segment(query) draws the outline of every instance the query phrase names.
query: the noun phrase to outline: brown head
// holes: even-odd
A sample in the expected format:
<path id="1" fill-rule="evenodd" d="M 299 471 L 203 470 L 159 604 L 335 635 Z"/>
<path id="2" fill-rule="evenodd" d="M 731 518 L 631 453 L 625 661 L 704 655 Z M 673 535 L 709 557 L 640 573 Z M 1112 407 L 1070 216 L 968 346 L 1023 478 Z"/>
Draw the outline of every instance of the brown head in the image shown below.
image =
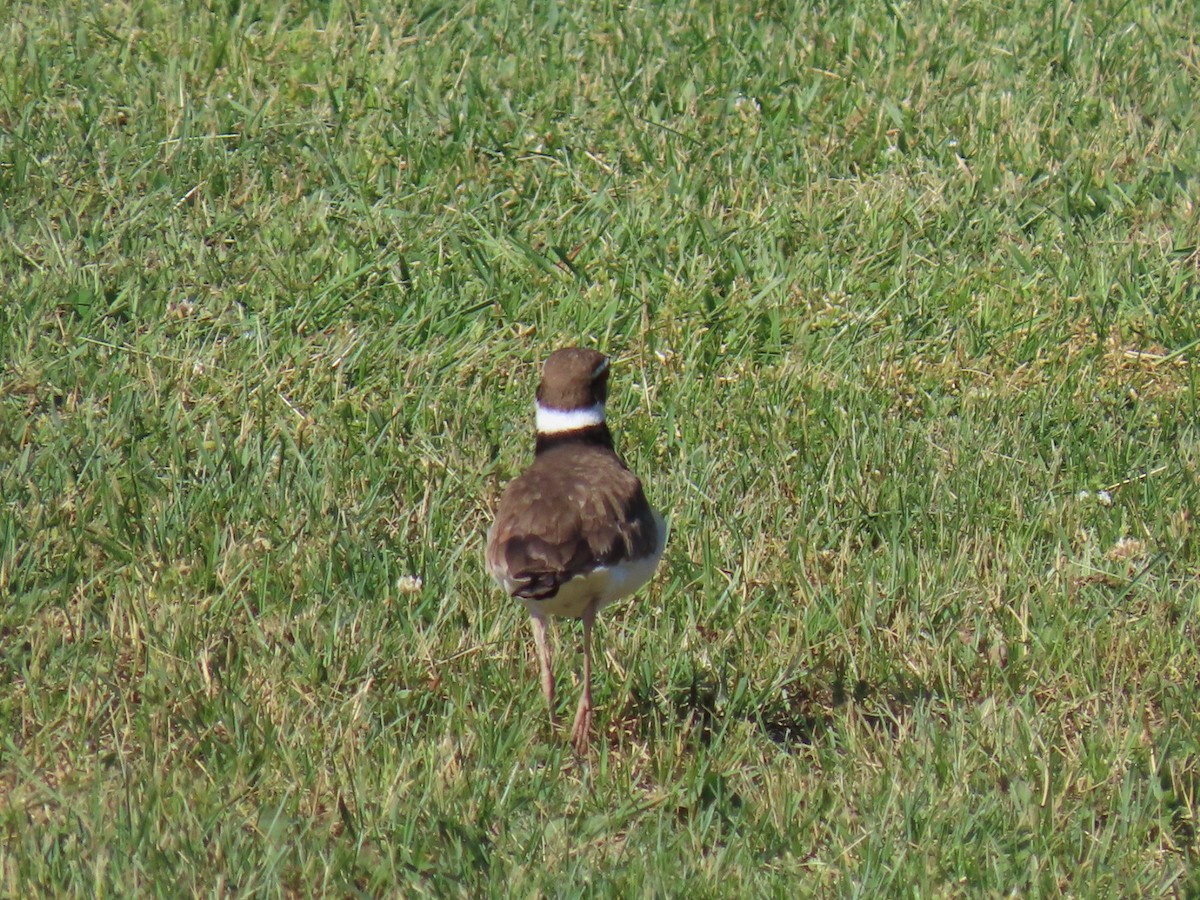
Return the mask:
<path id="1" fill-rule="evenodd" d="M 597 436 L 603 442 L 612 444 L 604 418 L 604 407 L 607 397 L 609 360 L 599 351 L 582 348 L 566 348 L 554 352 L 545 362 L 541 381 L 537 390 L 537 427 L 540 447 L 545 439 L 561 435 Z"/>
<path id="2" fill-rule="evenodd" d="M 536 394 L 539 407 L 566 412 L 591 408 L 606 403 L 609 360 L 599 351 L 582 348 L 566 348 L 554 352 L 544 363 L 542 378 Z"/>

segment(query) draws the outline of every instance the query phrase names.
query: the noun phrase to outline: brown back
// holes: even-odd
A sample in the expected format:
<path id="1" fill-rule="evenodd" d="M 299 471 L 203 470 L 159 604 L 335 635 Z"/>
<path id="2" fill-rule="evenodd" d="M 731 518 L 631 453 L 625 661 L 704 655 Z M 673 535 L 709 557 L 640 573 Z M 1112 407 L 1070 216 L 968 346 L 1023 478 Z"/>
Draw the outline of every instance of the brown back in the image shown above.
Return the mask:
<path id="1" fill-rule="evenodd" d="M 548 448 L 538 454 L 532 466 L 505 489 L 486 551 L 488 569 L 499 577 L 502 572 L 514 585 L 513 596 L 534 599 L 554 597 L 562 583 L 601 566 L 609 566 L 654 553 L 658 538 L 655 520 L 638 478 L 607 447 L 576 444 Z"/>

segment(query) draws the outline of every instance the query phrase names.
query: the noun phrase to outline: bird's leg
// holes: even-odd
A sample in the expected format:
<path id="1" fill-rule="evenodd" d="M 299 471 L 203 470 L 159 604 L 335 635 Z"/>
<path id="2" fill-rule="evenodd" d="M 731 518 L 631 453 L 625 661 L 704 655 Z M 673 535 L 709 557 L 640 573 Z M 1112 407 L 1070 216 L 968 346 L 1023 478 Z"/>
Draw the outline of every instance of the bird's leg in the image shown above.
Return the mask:
<path id="1" fill-rule="evenodd" d="M 547 634 L 547 624 L 545 618 L 533 614 L 531 621 L 535 645 L 540 667 L 542 689 L 547 702 L 551 724 L 556 727 L 557 721 L 555 710 L 555 691 L 551 655 Z"/>
<path id="2" fill-rule="evenodd" d="M 587 753 L 592 717 L 591 675 L 591 644 L 592 630 L 596 614 L 596 603 L 593 599 L 588 605 L 581 616 L 583 624 L 583 682 L 582 693 L 573 726 L 571 740 L 575 750 L 580 756 Z"/>

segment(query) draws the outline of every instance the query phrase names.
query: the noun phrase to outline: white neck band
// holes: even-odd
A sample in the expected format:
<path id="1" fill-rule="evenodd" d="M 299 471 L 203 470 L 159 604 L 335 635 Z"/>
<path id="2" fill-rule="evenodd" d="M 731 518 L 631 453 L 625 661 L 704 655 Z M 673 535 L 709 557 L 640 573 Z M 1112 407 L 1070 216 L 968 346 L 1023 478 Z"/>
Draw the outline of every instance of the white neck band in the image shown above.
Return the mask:
<path id="1" fill-rule="evenodd" d="M 596 404 L 590 407 L 572 410 L 558 410 L 536 404 L 536 427 L 539 434 L 552 434 L 573 431 L 600 424 L 605 421 L 604 404 Z"/>

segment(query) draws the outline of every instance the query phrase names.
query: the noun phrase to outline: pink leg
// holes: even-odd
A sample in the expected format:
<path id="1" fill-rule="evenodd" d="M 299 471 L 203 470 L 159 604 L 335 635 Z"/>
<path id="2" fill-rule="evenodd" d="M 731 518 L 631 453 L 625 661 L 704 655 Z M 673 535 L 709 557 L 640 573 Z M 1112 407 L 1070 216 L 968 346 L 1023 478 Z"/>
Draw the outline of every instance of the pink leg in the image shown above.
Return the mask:
<path id="1" fill-rule="evenodd" d="M 547 635 L 547 625 L 545 619 L 536 615 L 531 617 L 531 622 L 536 650 L 540 667 L 542 689 L 548 705 L 549 715 L 552 726 L 557 725 L 557 721 L 555 713 L 555 691 L 550 648 Z"/>
<path id="2" fill-rule="evenodd" d="M 591 644 L 592 630 L 596 614 L 596 605 L 593 600 L 585 610 L 582 616 L 583 628 L 583 654 L 584 658 L 583 677 L 583 688 L 573 727 L 571 740 L 575 750 L 580 755 L 585 755 L 588 749 L 592 715 L 591 676 Z"/>

